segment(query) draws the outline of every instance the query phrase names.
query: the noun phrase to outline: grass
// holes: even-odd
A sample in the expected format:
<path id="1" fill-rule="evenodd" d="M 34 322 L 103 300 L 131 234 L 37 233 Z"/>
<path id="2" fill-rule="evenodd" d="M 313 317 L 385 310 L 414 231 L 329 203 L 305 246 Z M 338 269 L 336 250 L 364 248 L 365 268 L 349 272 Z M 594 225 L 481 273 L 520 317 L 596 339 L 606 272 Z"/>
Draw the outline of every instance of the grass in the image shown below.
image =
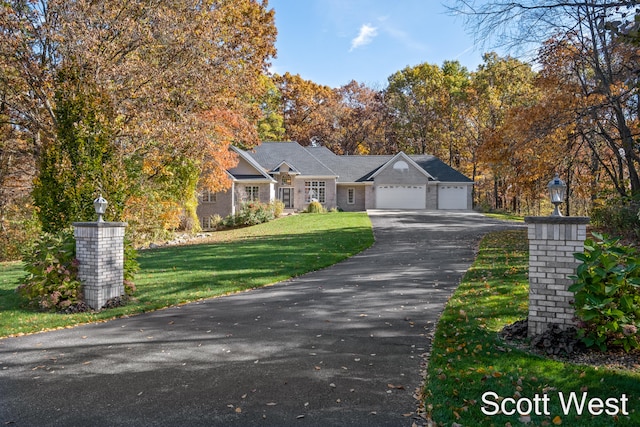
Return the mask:
<path id="1" fill-rule="evenodd" d="M 528 253 L 526 231 L 506 231 L 489 234 L 483 239 L 477 259 L 448 303 L 437 327 L 427 373 L 425 392 L 425 407 L 433 425 L 492 426 L 543 425 L 582 426 L 640 426 L 640 374 L 636 372 L 589 367 L 547 359 L 508 346 L 498 338 L 497 333 L 504 326 L 526 317 L 528 309 Z M 565 397 L 574 391 L 580 399 L 586 390 L 588 398 L 621 398 L 623 392 L 629 400 L 626 406 L 630 416 L 590 415 L 585 405 L 581 416 L 574 410 L 565 415 L 558 392 L 562 392 Z M 547 407 L 549 414 L 535 415 L 535 405 L 530 415 L 521 419 L 520 414 L 486 416 L 481 409 L 486 403 L 488 411 L 495 407 L 482 400 L 484 392 L 494 392 L 501 398 L 527 398 L 533 400 L 537 393 L 541 399 L 546 395 L 549 400 Z M 493 402 L 497 400 L 487 394 L 486 400 Z M 540 400 L 539 413 L 544 409 Z"/>
<path id="2" fill-rule="evenodd" d="M 21 263 L 0 263 L 0 337 L 30 333 L 98 321 L 155 310 L 192 301 L 228 294 L 271 284 L 334 264 L 365 249 L 374 242 L 370 221 L 366 213 L 329 213 L 290 216 L 252 227 L 216 232 L 204 243 L 195 245 L 165 247 L 158 249 L 141 251 L 138 258 L 142 268 L 136 277 L 137 292 L 134 300 L 125 306 L 99 312 L 67 315 L 38 311 L 25 307 L 14 291 L 24 273 Z"/>
<path id="3" fill-rule="evenodd" d="M 524 217 L 522 216 L 517 215 L 509 213 L 492 212 L 484 213 L 484 215 L 488 217 L 505 221 L 524 222 Z"/>

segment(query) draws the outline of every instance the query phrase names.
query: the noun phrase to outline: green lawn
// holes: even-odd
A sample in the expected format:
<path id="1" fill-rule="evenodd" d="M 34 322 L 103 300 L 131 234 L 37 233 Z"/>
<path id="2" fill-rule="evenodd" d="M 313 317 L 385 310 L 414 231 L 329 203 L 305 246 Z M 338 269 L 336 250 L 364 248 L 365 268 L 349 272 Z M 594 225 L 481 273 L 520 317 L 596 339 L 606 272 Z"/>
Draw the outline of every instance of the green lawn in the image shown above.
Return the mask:
<path id="1" fill-rule="evenodd" d="M 501 213 L 494 212 L 490 213 L 484 213 L 485 216 L 492 218 L 506 221 L 523 222 L 524 222 L 524 217 L 522 216 L 517 215 L 508 213 Z"/>
<path id="2" fill-rule="evenodd" d="M 478 257 L 447 305 L 437 327 L 429 363 L 425 391 L 425 402 L 427 413 L 436 425 L 489 426 L 523 425 L 536 426 L 608 426 L 613 425 L 640 426 L 640 373 L 636 372 L 599 369 L 551 360 L 530 354 L 507 345 L 498 338 L 497 333 L 504 326 L 526 317 L 528 308 L 528 250 L 525 230 L 492 233 L 483 239 Z M 618 408 L 617 416 L 604 414 L 591 416 L 585 402 L 582 417 L 574 410 L 565 415 L 560 400 L 561 391 L 565 400 L 573 393 L 581 401 L 583 392 L 587 392 L 587 398 L 612 399 L 610 403 Z M 514 407 L 513 402 L 526 397 L 533 404 L 530 418 L 517 415 L 485 415 L 481 409 L 484 405 L 490 413 L 496 409 L 495 403 L 504 398 L 507 412 Z M 628 400 L 625 405 L 629 416 L 622 415 L 622 393 Z M 544 395 L 549 399 L 547 403 L 548 415 L 544 414 Z M 538 394 L 538 412 L 543 415 L 535 415 L 535 401 Z M 527 401 L 523 400 L 520 407 L 527 409 Z M 495 392 L 497 397 L 485 393 Z M 611 413 L 615 412 L 612 407 L 607 409 Z"/>
<path id="3" fill-rule="evenodd" d="M 0 337 L 72 326 L 82 323 L 107 320 L 115 317 L 145 312 L 200 299 L 218 296 L 271 284 L 334 264 L 363 250 L 373 244 L 373 235 L 370 221 L 366 213 L 329 213 L 325 214 L 305 214 L 286 217 L 257 226 L 213 233 L 211 238 L 205 243 L 194 245 L 146 250 L 139 253 L 141 269 L 136 278 L 137 291 L 135 300 L 126 306 L 95 313 L 87 313 L 68 315 L 40 312 L 23 307 L 14 290 L 23 274 L 21 263 L 0 263 Z"/>

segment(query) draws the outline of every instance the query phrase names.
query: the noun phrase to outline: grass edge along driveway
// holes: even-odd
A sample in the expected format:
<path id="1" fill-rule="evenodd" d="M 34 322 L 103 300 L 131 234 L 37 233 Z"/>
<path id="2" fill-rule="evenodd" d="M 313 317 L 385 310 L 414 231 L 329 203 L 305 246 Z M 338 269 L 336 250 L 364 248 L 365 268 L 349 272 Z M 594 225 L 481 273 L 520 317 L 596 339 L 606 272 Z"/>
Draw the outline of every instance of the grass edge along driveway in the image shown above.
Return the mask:
<path id="1" fill-rule="evenodd" d="M 14 291 L 24 274 L 21 263 L 0 263 L 0 337 L 32 333 L 132 315 L 208 298 L 229 294 L 272 284 L 335 264 L 371 246 L 374 240 L 371 223 L 366 213 L 335 212 L 323 214 L 304 214 L 284 217 L 277 220 L 251 227 L 217 232 L 205 243 L 183 246 L 173 246 L 139 252 L 140 271 L 135 278 L 137 289 L 135 299 L 125 306 L 99 312 L 64 315 L 25 308 Z"/>
<path id="2" fill-rule="evenodd" d="M 636 426 L 640 425 L 640 372 L 605 369 L 560 362 L 537 356 L 509 346 L 500 340 L 497 333 L 505 326 L 528 315 L 528 243 L 525 230 L 492 232 L 482 240 L 478 257 L 449 301 L 438 323 L 428 365 L 425 391 L 425 407 L 430 426 L 459 426 Z M 506 412 L 512 413 L 518 400 L 524 412 L 531 408 L 529 414 L 519 414 L 517 410 L 512 414 L 494 413 L 504 401 Z M 565 415 L 565 407 L 572 395 L 577 399 Z M 610 406 L 599 408 L 597 399 L 609 400 Z M 622 394 L 626 397 L 626 416 L 622 412 Z M 585 396 L 581 414 L 576 410 Z M 589 411 L 588 404 L 592 399 L 594 406 Z M 489 415 L 481 412 L 484 405 Z"/>

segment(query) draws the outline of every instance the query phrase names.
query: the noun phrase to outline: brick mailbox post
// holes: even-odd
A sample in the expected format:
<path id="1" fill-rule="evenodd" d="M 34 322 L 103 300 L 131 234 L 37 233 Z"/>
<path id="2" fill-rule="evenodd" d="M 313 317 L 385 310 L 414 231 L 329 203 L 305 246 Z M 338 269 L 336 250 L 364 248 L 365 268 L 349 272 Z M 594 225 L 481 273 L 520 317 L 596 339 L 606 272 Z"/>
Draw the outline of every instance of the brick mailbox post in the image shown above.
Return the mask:
<path id="1" fill-rule="evenodd" d="M 575 325 L 574 317 L 575 311 L 571 303 L 575 295 L 567 289 L 573 282 L 568 276 L 575 274 L 579 262 L 572 256 L 575 252 L 583 252 L 586 238 L 586 227 L 589 222 L 589 217 L 575 217 L 550 216 L 546 217 L 524 217 L 528 227 L 529 251 L 529 296 L 528 337 L 544 333 L 550 324 L 557 324 L 563 329 Z"/>
<path id="2" fill-rule="evenodd" d="M 109 299 L 124 295 L 124 236 L 127 223 L 121 222 L 105 222 L 101 219 L 108 203 L 101 197 L 94 202 L 98 216 L 98 222 L 78 222 L 73 224 L 76 243 L 76 257 L 79 263 L 78 273 L 84 296 L 84 300 L 92 309 L 97 310 L 101 309 Z"/>

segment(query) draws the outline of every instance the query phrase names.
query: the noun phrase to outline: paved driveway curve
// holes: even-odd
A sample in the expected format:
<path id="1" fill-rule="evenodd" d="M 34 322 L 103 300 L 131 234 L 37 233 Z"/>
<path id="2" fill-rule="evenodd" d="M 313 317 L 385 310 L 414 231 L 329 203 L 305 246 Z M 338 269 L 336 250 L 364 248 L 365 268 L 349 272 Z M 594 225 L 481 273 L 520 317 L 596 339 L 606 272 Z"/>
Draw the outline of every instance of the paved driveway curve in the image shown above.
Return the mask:
<path id="1" fill-rule="evenodd" d="M 436 322 L 447 300 L 473 259 L 479 238 L 489 231 L 508 226 L 473 213 L 419 211 L 415 212 L 370 211 L 377 243 L 363 253 L 332 267 L 265 288 L 114 321 L 39 334 L 0 340 L 0 423 L 21 426 L 207 425 L 212 426 L 411 426 L 418 404 L 413 395 L 421 382 L 421 371 Z"/>

